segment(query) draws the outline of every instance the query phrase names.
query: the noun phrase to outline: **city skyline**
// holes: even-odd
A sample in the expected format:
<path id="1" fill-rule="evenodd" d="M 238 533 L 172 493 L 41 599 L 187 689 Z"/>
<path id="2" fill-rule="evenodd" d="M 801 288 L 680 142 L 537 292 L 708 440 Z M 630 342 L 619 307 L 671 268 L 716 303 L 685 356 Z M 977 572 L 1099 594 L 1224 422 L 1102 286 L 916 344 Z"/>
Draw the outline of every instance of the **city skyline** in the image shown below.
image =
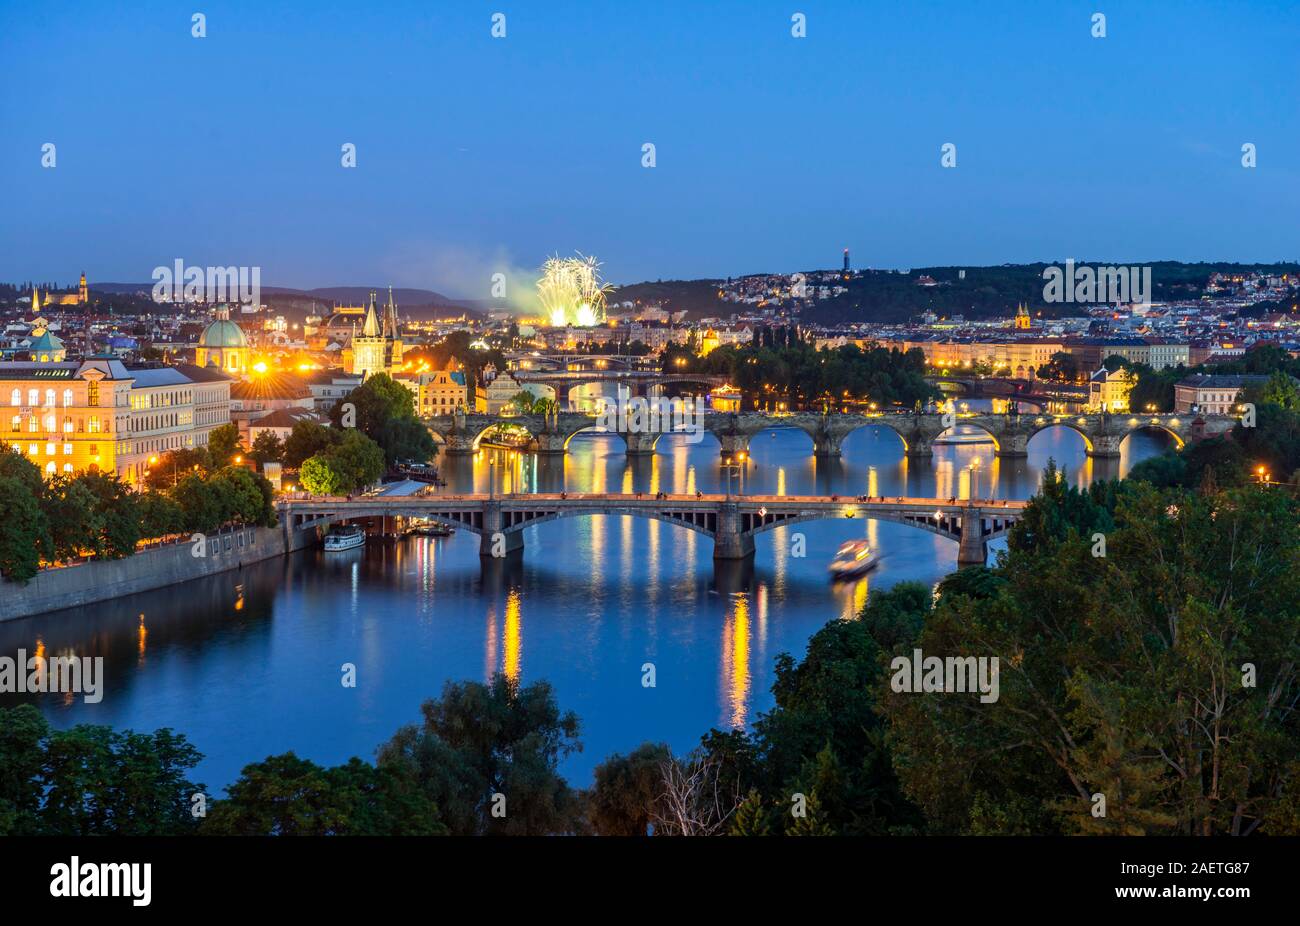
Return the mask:
<path id="1" fill-rule="evenodd" d="M 487 298 L 493 271 L 530 276 L 550 254 L 596 253 L 612 282 L 710 278 L 833 267 L 845 246 L 860 269 L 1022 263 L 1094 254 L 1116 262 L 1295 259 L 1295 237 L 1282 218 L 1296 203 L 1300 141 L 1276 88 L 1292 78 L 1284 54 L 1258 43 L 1259 30 L 1281 31 L 1298 13 L 1261 1 L 1225 13 L 1201 4 L 1110 7 L 1105 38 L 1092 37 L 1091 9 L 1018 4 L 992 12 L 939 2 L 894 12 L 830 3 L 805 8 L 807 38 L 793 38 L 790 9 L 733 4 L 694 12 L 678 3 L 632 12 L 562 4 L 547 11 L 506 9 L 506 37 L 492 38 L 491 9 L 429 12 L 409 3 L 378 12 L 287 4 L 270 13 L 242 3 L 206 11 L 204 38 L 191 36 L 190 12 L 156 7 L 117 27 L 107 8 L 0 12 L 0 40 L 16 78 L 1 111 L 9 130 L 0 163 L 17 221 L 0 230 L 3 279 L 66 279 L 69 259 L 93 279 L 132 282 L 169 262 L 262 266 L 268 285 L 296 288 L 386 282 L 466 299 Z M 74 44 L 86 33 L 76 68 L 41 66 L 47 49 Z M 941 145 L 956 145 L 956 167 L 941 167 Z M 340 166 L 343 144 L 356 145 L 356 168 Z M 1257 167 L 1242 167 L 1242 144 L 1255 145 Z M 46 143 L 56 145 L 56 166 L 40 166 Z M 643 167 L 643 144 L 655 144 L 655 167 Z"/>

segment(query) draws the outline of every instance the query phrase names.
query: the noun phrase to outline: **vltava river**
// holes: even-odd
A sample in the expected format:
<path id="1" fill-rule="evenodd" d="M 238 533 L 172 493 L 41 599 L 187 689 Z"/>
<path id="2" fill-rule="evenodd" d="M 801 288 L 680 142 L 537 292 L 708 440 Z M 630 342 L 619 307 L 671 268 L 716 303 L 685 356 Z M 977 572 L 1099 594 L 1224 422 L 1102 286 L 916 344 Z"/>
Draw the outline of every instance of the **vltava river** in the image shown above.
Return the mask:
<path id="1" fill-rule="evenodd" d="M 416 538 L 340 553 L 313 551 L 166 590 L 0 625 L 0 651 L 105 657 L 104 697 L 97 705 L 66 696 L 2 695 L 0 705 L 33 699 L 58 728 L 85 722 L 146 730 L 167 726 L 182 732 L 207 756 L 195 778 L 213 791 L 231 783 L 245 763 L 288 750 L 325 764 L 367 757 L 450 679 L 479 679 L 501 671 L 524 682 L 550 680 L 562 706 L 581 716 L 584 751 L 568 759 L 563 770 L 575 786 L 586 786 L 598 761 L 650 739 L 685 752 L 711 727 L 743 726 L 770 707 L 773 659 L 784 650 L 801 657 L 809 636 L 831 619 L 853 617 L 871 592 L 905 579 L 933 583 L 955 568 L 957 543 L 904 525 L 855 519 L 807 523 L 759 535 L 753 567 L 714 569 L 708 537 L 662 523 L 626 517 L 591 517 L 546 523 L 527 530 L 522 564 L 481 567 L 476 536 Z M 1028 498 L 1050 456 L 1077 482 L 1122 475 L 1137 461 L 1165 449 L 1165 437 L 1143 433 L 1126 440 L 1119 462 L 1090 462 L 1076 433 L 1053 428 L 1031 441 L 1028 460 L 999 461 L 988 444 L 938 447 L 932 461 L 907 460 L 894 433 L 869 427 L 850 436 L 838 461 L 817 461 L 803 432 L 777 429 L 754 437 L 743 492 L 939 496 L 968 495 L 968 462 L 980 456 L 977 494 L 1002 498 Z M 718 446 L 710 435 L 694 446 L 677 437 L 662 439 L 655 457 L 628 461 L 618 436 L 578 435 L 563 459 L 500 453 L 440 462 L 451 491 L 486 491 L 490 472 L 500 491 L 724 491 Z M 859 582 L 831 585 L 825 567 L 841 542 L 864 534 L 882 555 L 879 567 Z M 807 557 L 790 556 L 792 530 L 806 535 Z M 356 665 L 356 688 L 340 685 L 343 663 Z M 654 663 L 657 687 L 642 687 L 642 665 Z"/>

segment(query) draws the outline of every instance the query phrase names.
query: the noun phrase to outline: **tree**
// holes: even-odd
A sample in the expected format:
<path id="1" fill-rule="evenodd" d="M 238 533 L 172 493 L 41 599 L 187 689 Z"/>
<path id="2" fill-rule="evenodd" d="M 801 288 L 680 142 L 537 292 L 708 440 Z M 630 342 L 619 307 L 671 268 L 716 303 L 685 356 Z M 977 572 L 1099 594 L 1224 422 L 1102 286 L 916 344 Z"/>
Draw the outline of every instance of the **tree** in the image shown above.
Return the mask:
<path id="1" fill-rule="evenodd" d="M 384 426 L 379 443 L 383 450 L 386 462 L 390 465 L 403 461 L 426 462 L 434 457 L 437 451 L 437 447 L 427 427 L 416 418 L 407 416 L 390 418 Z"/>
<path id="2" fill-rule="evenodd" d="M 0 575 L 11 581 L 25 583 L 39 572 L 42 551 L 51 549 L 53 544 L 47 521 L 36 496 L 32 492 L 27 482 L 14 476 L 0 475 L 0 551 Z M 13 456 L 0 448 L 0 458 Z"/>
<path id="3" fill-rule="evenodd" d="M 975 695 L 880 693 L 895 765 L 905 792 L 925 810 L 931 833 L 1127 833 L 1202 835 L 1295 832 L 1300 751 L 1293 700 L 1276 696 L 1300 685 L 1300 526 L 1300 506 L 1287 492 L 1247 487 L 1222 491 L 1161 490 L 1130 482 L 1116 495 L 1104 556 L 1092 556 L 1091 532 L 1099 513 L 1044 481 L 1035 525 L 1010 543 L 996 570 L 1006 583 L 991 596 L 942 595 L 914 644 L 925 653 L 999 657 L 998 696 L 987 704 Z M 1092 815 L 1098 793 L 1106 798 L 1105 816 Z"/>
<path id="4" fill-rule="evenodd" d="M 137 495 L 114 474 L 99 472 L 86 472 L 76 476 L 74 481 L 93 499 L 92 510 L 95 516 L 94 525 L 99 528 L 99 534 L 87 538 L 87 545 L 96 551 L 96 555 L 111 559 L 122 558 L 132 554 L 142 535 Z"/>
<path id="5" fill-rule="evenodd" d="M 163 454 L 157 463 L 149 468 L 144 480 L 146 486 L 157 491 L 165 491 L 175 485 L 183 475 L 206 471 L 210 463 L 208 452 L 202 448 L 180 448 Z"/>
<path id="6" fill-rule="evenodd" d="M 43 740 L 43 762 L 39 782 L 43 792 L 43 805 L 39 812 L 39 829 L 42 834 L 69 836 L 106 835 L 177 835 L 193 832 L 197 822 L 191 814 L 191 797 L 205 788 L 188 780 L 188 773 L 203 758 L 184 736 L 163 728 L 150 735 L 81 724 L 69 730 L 49 732 Z"/>
<path id="7" fill-rule="evenodd" d="M 284 445 L 276 433 L 269 430 L 262 430 L 254 441 L 249 456 L 262 468 L 268 463 L 274 462 L 279 463 L 284 452 Z"/>
<path id="8" fill-rule="evenodd" d="M 316 455 L 305 461 L 301 467 L 299 479 L 304 489 L 313 495 L 330 496 L 338 496 L 350 493 L 354 486 L 353 480 L 327 455 Z"/>
<path id="9" fill-rule="evenodd" d="M 503 675 L 495 675 L 490 684 L 447 682 L 440 698 L 422 704 L 423 723 L 404 727 L 379 749 L 379 768 L 397 768 L 410 773 L 428 799 L 437 805 L 441 820 L 454 835 L 491 834 L 537 835 L 575 831 L 579 808 L 577 797 L 557 771 L 559 761 L 580 747 L 578 718 L 571 712 L 560 712 L 551 685 L 541 681 L 522 688 Z M 504 816 L 493 812 L 504 808 Z"/>
<path id="10" fill-rule="evenodd" d="M 299 469 L 307 459 L 338 444 L 342 440 L 344 432 L 340 429 L 330 428 L 310 420 L 301 420 L 296 423 L 285 442 L 283 452 L 283 462 L 286 467 L 292 469 Z"/>
<path id="11" fill-rule="evenodd" d="M 438 820 L 437 809 L 399 767 L 378 769 L 355 757 L 343 766 L 324 768 L 291 752 L 245 766 L 238 780 L 228 788 L 228 798 L 215 803 L 201 829 L 207 835 L 279 836 L 378 835 L 438 835 L 446 832 Z"/>
<path id="12" fill-rule="evenodd" d="M 238 428 L 235 424 L 229 423 L 214 429 L 209 436 L 207 450 L 210 466 L 214 469 L 220 469 L 230 464 L 234 456 L 241 452 L 242 446 Z"/>
<path id="13" fill-rule="evenodd" d="M 597 766 L 594 772 L 594 784 L 590 791 L 584 793 L 588 825 L 597 835 L 646 836 L 656 804 L 661 795 L 663 762 L 671 760 L 671 750 L 664 744 L 644 743 L 627 755 L 613 755 Z"/>
<path id="14" fill-rule="evenodd" d="M 47 483 L 41 504 L 46 519 L 50 527 L 53 560 L 73 560 L 85 553 L 101 554 L 106 525 L 97 505 L 97 500 L 85 483 L 68 476 L 56 476 Z"/>
<path id="15" fill-rule="evenodd" d="M 12 708 L 0 708 L 0 836 L 37 834 L 40 830 L 40 813 L 43 793 L 41 775 L 44 763 L 43 743 L 49 732 L 48 724 L 37 708 L 28 703 Z"/>

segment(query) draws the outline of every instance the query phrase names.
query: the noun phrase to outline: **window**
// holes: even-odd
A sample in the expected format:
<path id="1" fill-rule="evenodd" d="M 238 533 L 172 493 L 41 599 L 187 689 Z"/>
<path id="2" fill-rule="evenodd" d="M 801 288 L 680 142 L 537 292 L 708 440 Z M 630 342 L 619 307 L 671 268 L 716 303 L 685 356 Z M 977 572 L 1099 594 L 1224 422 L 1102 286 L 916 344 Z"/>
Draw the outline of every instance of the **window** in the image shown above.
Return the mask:
<path id="1" fill-rule="evenodd" d="M 88 406 L 95 407 L 99 405 L 99 383 L 92 381 L 88 383 L 87 392 L 87 402 Z"/>
<path id="2" fill-rule="evenodd" d="M 39 419 L 34 415 L 29 418 L 29 432 L 34 433 L 39 430 Z"/>
<path id="3" fill-rule="evenodd" d="M 73 465 L 70 463 L 65 463 L 63 467 L 63 472 L 69 474 L 73 472 Z"/>
<path id="4" fill-rule="evenodd" d="M 63 405 L 65 408 L 73 406 L 73 391 L 70 389 L 65 389 L 63 393 Z"/>
<path id="5" fill-rule="evenodd" d="M 33 389 L 35 388 L 29 390 L 28 397 L 28 405 L 35 406 L 39 404 L 39 389 Z"/>
<path id="6" fill-rule="evenodd" d="M 45 473 L 48 475 L 54 475 L 56 471 L 56 464 L 52 461 L 46 464 Z"/>
<path id="7" fill-rule="evenodd" d="M 56 445 L 52 443 L 46 443 L 46 456 L 54 456 L 56 453 Z"/>
<path id="8" fill-rule="evenodd" d="M 73 444 L 64 443 L 63 446 L 63 455 L 67 456 L 72 454 L 73 450 Z"/>
<path id="9" fill-rule="evenodd" d="M 21 406 L 22 402 L 21 388 L 14 388 L 11 393 L 11 405 L 16 407 Z"/>
<path id="10" fill-rule="evenodd" d="M 57 428 L 57 419 L 55 415 L 51 413 L 46 415 L 44 419 L 44 425 L 46 432 L 54 432 Z"/>
<path id="11" fill-rule="evenodd" d="M 96 417 L 89 418 L 89 429 L 90 433 L 100 433 L 100 419 Z"/>
<path id="12" fill-rule="evenodd" d="M 64 433 L 73 433 L 74 428 L 73 424 L 73 420 L 71 416 L 65 416 L 63 426 Z"/>
<path id="13" fill-rule="evenodd" d="M 45 405 L 52 408 L 55 404 L 55 389 L 47 389 L 45 392 Z"/>

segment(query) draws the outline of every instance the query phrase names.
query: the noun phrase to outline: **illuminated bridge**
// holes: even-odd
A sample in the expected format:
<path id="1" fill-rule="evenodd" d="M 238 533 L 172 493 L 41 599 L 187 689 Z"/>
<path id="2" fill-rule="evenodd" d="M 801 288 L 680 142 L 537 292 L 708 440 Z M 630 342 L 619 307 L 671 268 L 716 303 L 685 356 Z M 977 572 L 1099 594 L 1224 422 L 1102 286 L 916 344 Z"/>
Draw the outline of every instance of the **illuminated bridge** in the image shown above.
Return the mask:
<path id="1" fill-rule="evenodd" d="M 1021 517 L 1027 502 L 1007 500 L 966 500 L 892 496 L 771 496 L 559 493 L 555 494 L 366 496 L 347 498 L 294 496 L 279 502 L 279 512 L 286 531 L 295 532 L 329 523 L 371 517 L 400 517 L 425 519 L 475 533 L 480 536 L 480 555 L 503 556 L 523 549 L 523 529 L 564 517 L 600 515 L 641 517 L 661 521 L 701 533 L 714 540 L 714 559 L 729 560 L 744 559 L 755 554 L 754 536 L 773 528 L 824 519 L 865 518 L 893 521 L 936 533 L 959 543 L 958 565 L 984 564 L 987 557 L 987 541 L 1004 536 L 1012 524 Z"/>
<path id="2" fill-rule="evenodd" d="M 1120 456 L 1122 442 L 1137 431 L 1161 431 L 1171 436 L 1178 446 L 1224 433 L 1236 426 L 1238 417 L 1217 415 L 1108 413 L 1008 415 L 965 413 L 876 412 L 861 414 L 825 414 L 802 412 L 775 415 L 757 412 L 703 414 L 702 429 L 714 435 L 724 457 L 747 451 L 754 436 L 777 426 L 802 430 L 812 438 L 816 456 L 839 457 L 844 440 L 854 431 L 867 427 L 887 428 L 898 435 L 908 457 L 932 457 L 934 440 L 960 423 L 984 431 L 994 444 L 998 457 L 1026 457 L 1030 438 L 1048 428 L 1064 428 L 1082 435 L 1088 457 L 1111 458 Z M 595 416 L 570 412 L 553 412 L 546 415 L 507 417 L 460 413 L 423 419 L 425 425 L 450 455 L 476 452 L 484 434 L 505 424 L 528 432 L 534 452 L 563 455 L 574 435 L 598 427 Z M 660 432 L 620 433 L 629 455 L 654 454 Z"/>

